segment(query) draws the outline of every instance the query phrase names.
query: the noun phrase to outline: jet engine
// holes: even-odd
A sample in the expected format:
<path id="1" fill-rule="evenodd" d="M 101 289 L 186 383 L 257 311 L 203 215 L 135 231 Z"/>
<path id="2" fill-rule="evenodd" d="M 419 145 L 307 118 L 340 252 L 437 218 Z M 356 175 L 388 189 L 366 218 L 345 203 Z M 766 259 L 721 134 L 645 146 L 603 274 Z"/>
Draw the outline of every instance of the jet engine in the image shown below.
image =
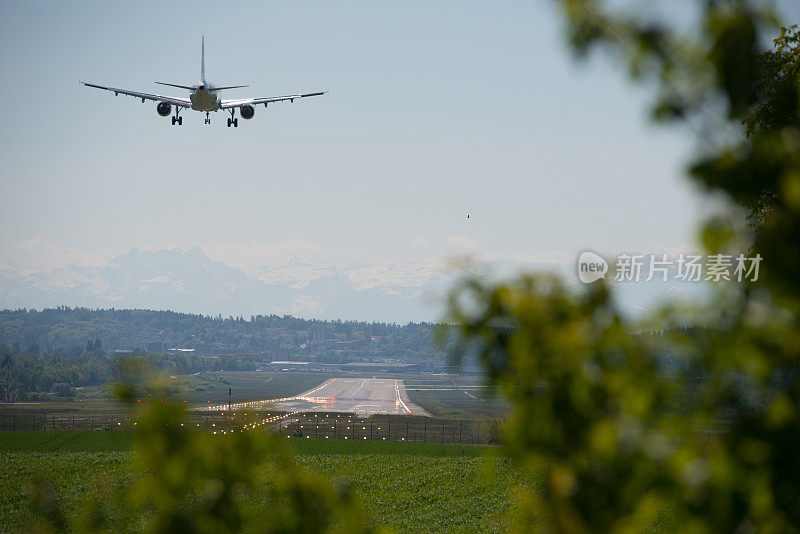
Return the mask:
<path id="1" fill-rule="evenodd" d="M 165 117 L 171 114 L 171 106 L 169 103 L 165 102 L 159 102 L 157 106 L 157 112 L 160 116 L 164 116 Z"/>
<path id="2" fill-rule="evenodd" d="M 249 105 L 243 105 L 240 109 L 240 114 L 243 119 L 249 119 L 253 118 L 254 114 L 254 110 L 253 106 Z"/>

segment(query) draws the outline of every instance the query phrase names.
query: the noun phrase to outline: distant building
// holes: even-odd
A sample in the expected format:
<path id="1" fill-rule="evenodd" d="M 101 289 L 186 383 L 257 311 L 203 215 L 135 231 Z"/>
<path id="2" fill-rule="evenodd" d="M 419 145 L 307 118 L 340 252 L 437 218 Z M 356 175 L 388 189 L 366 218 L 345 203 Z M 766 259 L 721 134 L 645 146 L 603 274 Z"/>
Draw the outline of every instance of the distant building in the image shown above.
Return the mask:
<path id="1" fill-rule="evenodd" d="M 269 363 L 271 369 L 276 370 L 312 370 L 335 371 L 366 372 L 416 372 L 420 370 L 419 364 L 403 363 L 352 362 L 350 363 L 327 363 L 303 361 L 284 361 L 276 360 Z"/>
<path id="2" fill-rule="evenodd" d="M 184 353 L 184 354 L 188 353 L 189 354 L 196 352 L 194 348 L 169 348 L 168 347 L 167 352 L 174 354 Z"/>
<path id="3" fill-rule="evenodd" d="M 313 364 L 312 366 L 312 362 L 304 361 L 286 361 L 277 360 L 269 362 L 270 370 L 295 370 L 302 369 L 306 370 L 311 369 L 318 369 L 320 365 Z"/>
<path id="4" fill-rule="evenodd" d="M 415 372 L 419 371 L 419 364 L 411 363 L 390 363 L 368 362 L 349 362 L 351 363 L 331 364 L 330 367 L 343 371 L 366 372 Z"/>

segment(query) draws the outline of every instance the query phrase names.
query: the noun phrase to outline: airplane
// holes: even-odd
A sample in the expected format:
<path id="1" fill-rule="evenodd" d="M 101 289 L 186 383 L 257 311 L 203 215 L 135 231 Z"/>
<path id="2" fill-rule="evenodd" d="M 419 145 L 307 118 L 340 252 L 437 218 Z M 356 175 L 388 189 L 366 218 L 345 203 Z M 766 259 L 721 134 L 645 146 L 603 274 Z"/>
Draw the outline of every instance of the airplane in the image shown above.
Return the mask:
<path id="1" fill-rule="evenodd" d="M 133 91 L 94 84 L 85 82 L 80 82 L 86 86 L 114 92 L 117 96 L 121 94 L 141 98 L 143 104 L 147 100 L 157 101 L 156 111 L 160 116 L 165 117 L 171 115 L 173 105 L 176 111 L 172 119 L 172 125 L 182 125 L 182 118 L 179 114 L 184 109 L 190 109 L 206 113 L 205 125 L 211 123 L 209 115 L 212 111 L 226 110 L 232 115 L 227 121 L 227 127 L 238 127 L 238 120 L 235 115 L 235 111 L 238 107 L 240 116 L 244 119 L 252 119 L 255 112 L 254 106 L 264 103 L 265 109 L 269 103 L 287 101 L 292 102 L 296 99 L 323 95 L 326 92 L 319 92 L 262 98 L 223 100 L 216 93 L 220 91 L 248 87 L 243 85 L 217 87 L 207 82 L 205 77 L 204 52 L 204 35 L 201 42 L 201 64 L 200 83 L 191 86 L 160 82 L 154 82 L 161 85 L 185 89 L 191 91 L 188 99 Z"/>

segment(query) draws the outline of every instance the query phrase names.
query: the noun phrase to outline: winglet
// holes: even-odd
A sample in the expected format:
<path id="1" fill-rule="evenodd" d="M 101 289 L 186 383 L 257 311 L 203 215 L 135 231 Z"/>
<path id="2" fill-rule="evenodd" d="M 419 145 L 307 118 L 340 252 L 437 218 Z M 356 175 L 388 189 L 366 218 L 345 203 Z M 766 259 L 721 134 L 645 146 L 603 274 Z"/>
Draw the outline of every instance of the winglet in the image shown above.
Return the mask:
<path id="1" fill-rule="evenodd" d="M 205 79 L 204 58 L 204 35 L 202 36 L 201 47 L 201 83 L 205 84 L 206 80 Z"/>

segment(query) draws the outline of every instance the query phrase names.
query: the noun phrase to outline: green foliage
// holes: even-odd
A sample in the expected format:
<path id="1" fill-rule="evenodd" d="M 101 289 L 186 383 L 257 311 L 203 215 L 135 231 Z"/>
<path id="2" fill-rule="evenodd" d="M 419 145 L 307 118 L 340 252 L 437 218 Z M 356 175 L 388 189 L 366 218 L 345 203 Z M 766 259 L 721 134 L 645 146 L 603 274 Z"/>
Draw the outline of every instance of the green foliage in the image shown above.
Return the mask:
<path id="1" fill-rule="evenodd" d="M 463 325 L 463 341 L 479 352 L 492 380 L 501 385 L 515 408 L 504 432 L 509 454 L 544 483 L 540 492 L 521 490 L 518 497 L 526 511 L 519 526 L 522 531 L 531 515 L 546 530 L 580 531 L 594 529 L 607 532 L 622 526 L 655 524 L 664 507 L 674 506 L 661 491 L 670 475 L 665 467 L 655 466 L 659 443 L 667 444 L 681 425 L 673 418 L 658 419 L 675 385 L 659 380 L 655 370 L 653 349 L 627 333 L 627 326 L 616 313 L 603 286 L 595 286 L 593 291 L 581 296 L 570 296 L 556 279 L 529 277 L 509 286 L 488 287 L 472 281 L 464 290 L 475 307 L 470 313 L 456 307 L 453 317 Z"/>
<path id="2" fill-rule="evenodd" d="M 65 383 L 54 383 L 51 390 L 56 396 L 61 397 L 68 397 L 72 396 L 72 392 L 69 384 Z"/>
<path id="3" fill-rule="evenodd" d="M 602 282 L 575 294 L 551 277 L 527 277 L 497 288 L 470 281 L 452 301 L 452 316 L 461 327 L 461 356 L 478 353 L 493 382 L 501 386 L 515 408 L 504 434 L 511 456 L 529 484 L 517 485 L 512 527 L 519 531 L 600 532 L 680 531 L 691 532 L 797 532 L 800 528 L 800 462 L 796 454 L 800 423 L 800 160 L 797 121 L 800 99 L 790 66 L 796 61 L 797 31 L 787 29 L 772 56 L 759 47 L 774 15 L 759 3 L 747 0 L 724 0 L 702 3 L 697 27 L 686 35 L 662 21 L 606 12 L 601 0 L 562 0 L 573 45 L 581 53 L 600 43 L 626 57 L 633 76 L 657 82 L 660 91 L 652 111 L 657 120 L 699 123 L 697 157 L 690 174 L 699 183 L 747 207 L 761 206 L 769 194 L 769 207 L 760 209 L 758 232 L 752 244 L 732 226 L 714 221 L 703 232 L 705 243 L 716 251 L 737 252 L 746 243 L 765 258 L 759 283 L 722 288 L 710 309 L 698 311 L 708 329 L 668 329 L 672 346 L 680 347 L 686 364 L 671 374 L 662 373 L 663 350 L 621 317 Z M 358 531 L 366 528 L 347 490 L 337 490 L 298 466 L 274 437 L 245 432 L 215 437 L 182 432 L 179 407 L 156 405 L 141 419 L 135 481 L 128 485 L 110 487 L 74 519 L 65 515 L 50 490 L 37 493 L 43 530 L 105 530 L 121 523 L 132 531 Z M 414 483 L 462 495 L 433 459 L 426 459 L 425 471 Z M 465 522 L 435 522 L 418 501 L 398 509 L 410 518 L 403 528 L 427 520 L 434 528 L 463 528 Z M 382 487 L 395 488 L 394 503 L 410 495 L 407 489 L 391 485 L 403 470 L 376 469 Z M 683 311 L 667 309 L 657 324 L 664 329 L 685 318 Z M 497 506 L 483 489 L 479 506 Z M 728 133 L 744 121 L 749 129 L 734 136 Z"/>
<path id="4" fill-rule="evenodd" d="M 790 147 L 800 148 L 800 115 L 798 111 L 797 100 L 800 93 L 800 29 L 796 25 L 789 28 L 782 28 L 780 36 L 774 40 L 774 48 L 763 53 L 761 57 L 760 68 L 756 81 L 756 87 L 760 96 L 758 104 L 752 112 L 744 121 L 747 136 L 770 133 L 785 137 Z M 747 200 L 747 206 L 750 210 L 749 220 L 756 229 L 765 224 L 779 200 L 778 192 L 771 184 L 765 183 L 762 192 L 753 196 L 756 200 Z M 788 184 L 787 197 L 791 204 L 798 204 L 797 187 L 794 180 L 790 180 Z"/>
<path id="5" fill-rule="evenodd" d="M 464 446 L 452 444 L 416 443 L 400 441 L 367 441 L 332 439 L 310 438 L 308 439 L 295 439 L 290 442 L 293 451 L 301 455 L 368 455 L 381 457 L 380 462 L 387 461 L 387 457 L 400 455 L 418 457 L 426 456 L 435 457 L 470 457 L 477 458 L 491 451 L 491 448 L 482 446 Z M 404 460 L 398 459 L 397 461 L 402 464 Z"/>
<path id="6" fill-rule="evenodd" d="M 799 127 L 800 123 L 797 107 L 798 90 L 800 89 L 800 29 L 796 24 L 788 28 L 782 28 L 780 36 L 774 40 L 774 48 L 766 51 L 760 57 L 760 68 L 755 78 L 756 88 L 759 94 L 759 103 L 744 122 L 747 136 L 770 131 L 780 131 L 788 126 Z"/>
<path id="7" fill-rule="evenodd" d="M 542 491 L 520 490 L 520 531 L 532 520 L 544 529 L 569 532 L 709 529 L 727 532 L 749 523 L 786 531 L 798 523 L 799 464 L 792 458 L 792 442 L 800 433 L 796 409 L 797 379 L 784 371 L 795 366 L 800 338 L 794 319 L 796 312 L 753 296 L 734 295 L 715 304 L 716 314 L 707 313 L 710 329 L 668 330 L 671 348 L 683 351 L 683 365 L 668 376 L 660 370 L 663 345 L 650 336 L 634 335 L 635 327 L 621 318 L 603 285 L 596 285 L 584 294 L 569 294 L 557 279 L 546 277 L 527 277 L 499 288 L 472 281 L 458 295 L 469 297 L 472 307 L 454 306 L 454 318 L 462 324 L 462 350 L 477 350 L 495 382 L 501 385 L 515 408 L 504 432 L 508 452 L 528 473 L 544 481 Z M 765 316 L 767 303 L 778 317 Z"/>
<path id="8" fill-rule="evenodd" d="M 83 357 L 79 359 L 63 357 L 47 353 L 39 355 L 31 354 L 20 354 L 14 356 L 14 364 L 10 369 L 10 392 L 16 392 L 23 401 L 27 392 L 48 392 L 53 391 L 60 396 L 69 396 L 69 388 L 103 384 L 113 375 L 113 362 L 102 355 L 94 353 L 85 353 Z"/>
<path id="9" fill-rule="evenodd" d="M 112 432 L 88 431 L 0 431 L 0 451 L 19 452 L 103 452 L 131 450 L 133 445 L 133 436 L 131 432 L 116 431 Z"/>
<path id="10" fill-rule="evenodd" d="M 58 532 L 69 530 L 84 532 L 112 531 L 151 532 L 359 532 L 368 530 L 347 486 L 334 487 L 325 480 L 298 467 L 282 440 L 264 433 L 243 431 L 217 435 L 185 431 L 183 408 L 167 403 L 156 403 L 143 410 L 138 419 L 132 477 L 129 483 L 121 484 L 119 480 L 104 481 L 94 490 L 77 515 L 69 515 L 48 483 L 40 483 L 32 501 L 40 514 L 36 529 L 42 532 Z"/>
<path id="11" fill-rule="evenodd" d="M 664 20 L 646 21 L 635 15 L 608 12 L 602 9 L 607 3 L 596 0 L 561 0 L 560 4 L 565 7 L 573 43 L 578 50 L 585 51 L 593 45 L 602 43 L 627 57 L 631 65 L 645 64 L 649 68 L 636 70 L 659 85 L 660 98 L 652 107 L 657 111 L 670 102 L 680 102 L 681 112 L 668 118 L 687 122 L 697 133 L 697 156 L 690 168 L 690 176 L 709 190 L 723 194 L 738 204 L 750 208 L 758 230 L 752 245 L 764 258 L 762 272 L 771 289 L 795 296 L 800 295 L 800 173 L 800 82 L 800 36 L 796 27 L 784 28 L 771 51 L 760 48 L 769 32 L 775 32 L 775 14 L 762 2 L 747 0 L 723 0 L 701 4 L 697 26 L 692 33 L 680 32 Z"/>
<path id="12" fill-rule="evenodd" d="M 696 127 L 698 151 L 690 175 L 710 190 L 723 193 L 739 205 L 756 206 L 771 194 L 754 239 L 739 230 L 737 209 L 731 207 L 727 222 L 714 218 L 703 231 L 704 242 L 712 251 L 733 254 L 750 249 L 764 258 L 758 283 L 722 286 L 709 309 L 665 309 L 654 321 L 671 350 L 680 350 L 683 365 L 664 373 L 664 345 L 635 333 L 643 327 L 624 320 L 601 282 L 581 292 L 569 291 L 555 278 L 534 275 L 497 286 L 470 281 L 452 295 L 451 319 L 461 325 L 460 355 L 478 353 L 493 382 L 502 386 L 515 410 L 504 432 L 509 454 L 525 472 L 542 480 L 542 492 L 520 490 L 514 520 L 519 531 L 596 532 L 686 531 L 691 532 L 797 532 L 800 528 L 800 465 L 794 453 L 800 433 L 800 279 L 800 155 L 796 122 L 800 100 L 796 78 L 797 31 L 785 30 L 772 55 L 759 48 L 774 16 L 758 2 L 726 0 L 701 4 L 697 26 L 688 34 L 671 27 L 667 21 L 607 11 L 600 0 L 562 0 L 573 46 L 582 54 L 599 43 L 627 58 L 633 75 L 654 81 L 660 89 L 653 111 L 658 120 L 685 121 Z M 698 320 L 706 329 L 670 328 Z M 730 134 L 749 117 L 750 130 Z"/>
<path id="13" fill-rule="evenodd" d="M 0 529 L 4 532 L 33 532 L 35 523 L 43 513 L 61 515 L 61 526 L 75 521 L 73 517 L 87 497 L 98 490 L 98 480 L 113 480 L 120 485 L 130 484 L 133 480 L 129 466 L 131 452 L 73 452 L 68 449 L 57 452 L 0 452 L 0 498 Z M 116 525 L 118 532 L 128 531 L 123 521 Z"/>
<path id="14" fill-rule="evenodd" d="M 509 511 L 510 496 L 514 486 L 523 482 L 507 460 L 499 460 L 495 466 L 481 458 L 490 448 L 383 442 L 302 439 L 284 440 L 296 454 L 295 461 L 302 471 L 319 474 L 336 484 L 346 484 L 370 518 L 369 524 L 382 524 L 401 532 L 502 532 L 506 525 L 504 517 Z M 30 530 L 33 511 L 27 497 L 28 485 L 47 476 L 52 501 L 66 511 L 65 521 L 70 524 L 83 510 L 82 502 L 93 492 L 103 488 L 96 480 L 112 480 L 121 486 L 130 486 L 135 481 L 129 432 L 9 432 L 0 434 L 0 446 L 8 444 L 10 452 L 0 453 L 0 478 L 6 482 L 0 489 L 0 523 L 8 530 Z M 134 530 L 123 513 L 110 522 L 108 529 L 119 531 Z M 224 440 L 231 436 L 213 436 Z"/>
<path id="15" fill-rule="evenodd" d="M 436 356 L 430 335 L 432 325 L 424 323 L 403 325 L 378 323 L 308 320 L 289 316 L 263 315 L 252 316 L 247 320 L 241 317 L 214 317 L 163 311 L 115 309 L 106 310 L 60 307 L 56 309 L 32 310 L 0 310 L 0 342 L 15 346 L 14 353 L 38 353 L 42 350 L 76 358 L 83 352 L 99 354 L 105 351 L 142 349 L 152 339 L 163 341 L 166 349 L 171 347 L 192 348 L 199 353 L 219 356 L 219 361 L 203 369 L 232 370 L 230 359 L 226 359 L 221 353 L 244 353 L 261 359 L 276 360 L 316 358 L 328 362 L 344 362 L 354 358 L 395 358 L 427 360 Z M 11 348 L 0 345 L 0 358 Z M 173 355 L 174 360 L 190 355 Z"/>
<path id="16" fill-rule="evenodd" d="M 19 354 L 14 356 L 14 365 L 10 367 L 10 391 L 17 393 L 21 400 L 29 400 L 34 392 L 53 392 L 58 396 L 71 396 L 71 388 L 91 386 L 103 386 L 110 382 L 123 381 L 130 385 L 145 374 L 167 373 L 172 374 L 190 374 L 210 370 L 251 371 L 256 367 L 252 360 L 234 356 L 228 356 L 216 359 L 206 359 L 190 354 L 146 354 L 142 353 L 112 357 L 107 357 L 104 353 L 83 351 L 74 357 L 64 354 L 45 352 L 41 354 Z"/>
<path id="17" fill-rule="evenodd" d="M 500 461 L 494 466 L 477 457 L 429 455 L 428 446 L 405 446 L 399 454 L 396 449 L 405 444 L 392 444 L 396 452 L 382 453 L 378 442 L 367 455 L 356 447 L 345 454 L 303 455 L 297 460 L 309 468 L 332 479 L 346 477 L 357 495 L 361 497 L 362 506 L 378 522 L 394 528 L 398 532 L 493 532 L 503 532 L 508 525 L 504 517 L 509 511 L 513 486 L 522 482 L 508 461 Z"/>

